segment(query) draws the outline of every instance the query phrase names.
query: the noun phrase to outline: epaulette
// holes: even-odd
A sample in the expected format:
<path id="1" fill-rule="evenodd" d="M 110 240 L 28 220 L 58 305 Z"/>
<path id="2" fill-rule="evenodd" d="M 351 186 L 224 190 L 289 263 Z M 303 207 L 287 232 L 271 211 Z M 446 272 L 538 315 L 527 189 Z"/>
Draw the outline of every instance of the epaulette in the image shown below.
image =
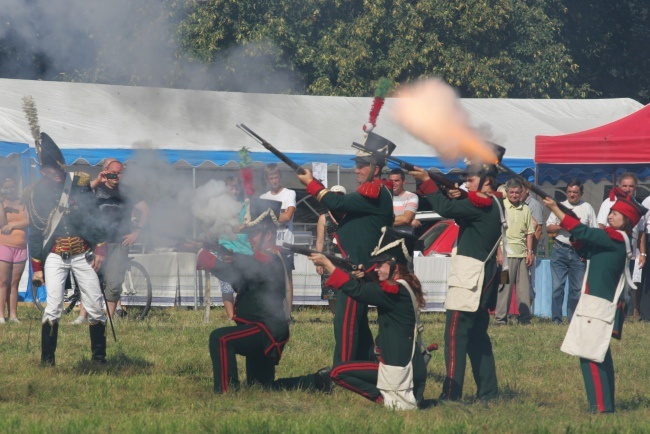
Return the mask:
<path id="1" fill-rule="evenodd" d="M 82 172 L 75 172 L 74 175 L 74 181 L 78 186 L 83 187 L 89 186 L 90 182 L 90 176 L 88 173 Z"/>
<path id="2" fill-rule="evenodd" d="M 610 238 L 611 239 L 615 241 L 622 242 L 626 242 L 621 234 L 621 233 L 614 229 L 610 227 L 606 227 L 604 230 Z"/>
<path id="3" fill-rule="evenodd" d="M 472 204 L 474 206 L 478 208 L 484 208 L 492 205 L 492 197 L 476 191 L 469 191 L 468 194 L 468 199 Z"/>
<path id="4" fill-rule="evenodd" d="M 363 196 L 373 199 L 377 199 L 379 197 L 382 186 L 381 180 L 376 180 L 374 181 L 370 181 L 362 183 L 358 188 L 357 192 Z"/>
<path id="5" fill-rule="evenodd" d="M 379 284 L 383 292 L 385 292 L 389 294 L 397 294 L 399 291 L 399 285 L 397 284 L 390 284 L 386 282 L 388 281 L 383 281 L 379 283 Z"/>

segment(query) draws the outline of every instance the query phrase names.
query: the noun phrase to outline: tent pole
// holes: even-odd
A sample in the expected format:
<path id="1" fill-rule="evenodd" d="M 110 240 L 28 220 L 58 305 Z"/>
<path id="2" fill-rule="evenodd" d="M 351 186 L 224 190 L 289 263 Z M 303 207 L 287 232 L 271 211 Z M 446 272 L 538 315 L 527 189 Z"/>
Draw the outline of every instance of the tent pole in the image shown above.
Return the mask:
<path id="1" fill-rule="evenodd" d="M 337 185 L 341 185 L 340 182 L 340 165 L 337 165 Z"/>
<path id="2" fill-rule="evenodd" d="M 197 276 L 199 272 L 195 270 L 194 275 L 194 310 L 198 310 L 198 281 Z M 193 165 L 192 170 L 192 183 L 193 191 L 196 191 L 196 169 Z M 196 218 L 192 217 L 193 235 L 194 240 L 197 238 L 196 229 Z M 207 305 L 210 306 L 209 299 Z"/>

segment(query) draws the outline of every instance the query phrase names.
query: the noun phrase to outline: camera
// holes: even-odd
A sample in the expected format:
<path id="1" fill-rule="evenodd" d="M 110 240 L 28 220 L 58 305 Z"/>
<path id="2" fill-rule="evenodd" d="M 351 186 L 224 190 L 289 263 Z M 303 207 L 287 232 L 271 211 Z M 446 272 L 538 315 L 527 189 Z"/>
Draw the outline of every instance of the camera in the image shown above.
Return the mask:
<path id="1" fill-rule="evenodd" d="M 104 175 L 108 179 L 118 179 L 118 176 L 120 176 L 116 173 L 108 173 Z"/>

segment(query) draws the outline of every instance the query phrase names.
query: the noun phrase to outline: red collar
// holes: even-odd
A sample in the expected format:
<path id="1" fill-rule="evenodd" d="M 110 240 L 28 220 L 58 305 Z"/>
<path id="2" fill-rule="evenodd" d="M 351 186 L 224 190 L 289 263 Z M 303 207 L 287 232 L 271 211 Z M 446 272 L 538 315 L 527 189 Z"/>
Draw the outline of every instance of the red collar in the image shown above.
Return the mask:
<path id="1" fill-rule="evenodd" d="M 620 232 L 610 227 L 606 227 L 604 230 L 610 238 L 611 239 L 615 241 L 621 242 L 625 242 L 625 240 Z"/>
<path id="2" fill-rule="evenodd" d="M 488 207 L 492 205 L 492 197 L 476 191 L 468 191 L 468 198 L 473 205 L 478 208 L 483 208 Z"/>
<path id="3" fill-rule="evenodd" d="M 379 283 L 379 284 L 382 290 L 383 291 L 390 294 L 397 294 L 399 291 L 399 285 L 395 284 L 390 284 L 386 282 L 388 281 L 383 281 Z"/>

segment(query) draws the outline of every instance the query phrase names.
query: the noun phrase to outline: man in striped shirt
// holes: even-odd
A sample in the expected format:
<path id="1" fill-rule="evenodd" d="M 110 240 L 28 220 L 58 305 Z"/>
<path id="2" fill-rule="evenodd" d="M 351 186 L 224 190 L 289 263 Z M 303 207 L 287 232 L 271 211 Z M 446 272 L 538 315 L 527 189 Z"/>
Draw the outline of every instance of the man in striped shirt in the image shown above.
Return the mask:
<path id="1" fill-rule="evenodd" d="M 405 179 L 405 174 L 401 169 L 397 168 L 392 170 L 389 179 L 393 184 L 393 209 L 395 217 L 394 228 L 399 231 L 413 233 L 413 228 L 411 225 L 419 205 L 419 197 L 415 194 L 404 189 Z"/>

